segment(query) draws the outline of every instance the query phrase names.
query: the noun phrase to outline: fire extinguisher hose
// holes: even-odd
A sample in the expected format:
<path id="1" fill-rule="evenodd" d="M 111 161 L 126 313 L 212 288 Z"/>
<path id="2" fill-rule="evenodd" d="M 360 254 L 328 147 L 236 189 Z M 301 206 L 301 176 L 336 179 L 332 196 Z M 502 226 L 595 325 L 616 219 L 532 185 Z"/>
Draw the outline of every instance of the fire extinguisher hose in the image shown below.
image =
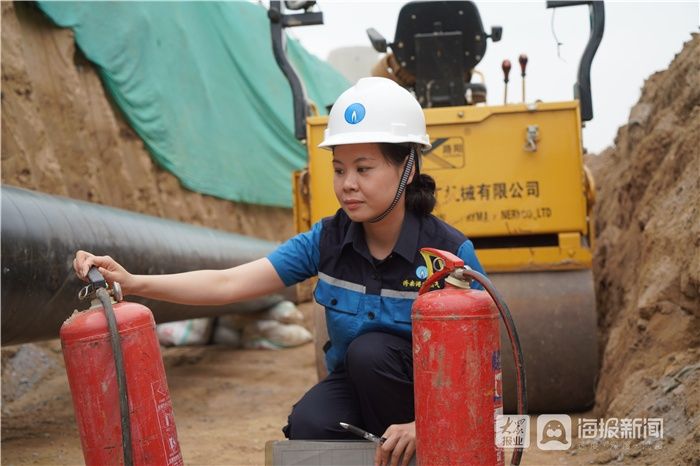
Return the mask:
<path id="1" fill-rule="evenodd" d="M 90 280 L 96 288 L 96 295 L 103 307 L 107 322 L 114 359 L 119 394 L 120 416 L 122 439 L 122 445 L 124 461 L 124 466 L 133 466 L 133 462 L 130 421 L 129 406 L 126 377 L 125 376 L 124 363 L 120 337 L 118 331 L 116 320 L 109 293 L 104 287 L 105 283 L 104 279 L 95 268 L 91 268 L 88 274 Z M 93 278 L 97 275 L 99 275 L 96 280 Z"/>
<path id="2" fill-rule="evenodd" d="M 505 301 L 489 279 L 480 273 L 468 268 L 465 268 L 460 270 L 464 276 L 475 280 L 482 285 L 494 301 L 504 322 L 514 356 L 516 377 L 518 414 L 527 414 L 527 407 L 526 380 L 525 376 L 524 359 L 521 346 L 515 325 L 510 311 Z M 515 448 L 511 460 L 511 465 L 519 465 L 522 458 L 523 448 Z"/>

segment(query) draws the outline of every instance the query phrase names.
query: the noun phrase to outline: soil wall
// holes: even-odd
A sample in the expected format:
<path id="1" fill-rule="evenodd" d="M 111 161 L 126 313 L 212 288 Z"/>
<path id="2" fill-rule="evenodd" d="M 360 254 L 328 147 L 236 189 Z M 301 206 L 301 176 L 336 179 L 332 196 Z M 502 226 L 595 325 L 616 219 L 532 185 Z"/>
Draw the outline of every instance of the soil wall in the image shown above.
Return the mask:
<path id="1" fill-rule="evenodd" d="M 653 74 L 644 84 L 639 102 L 631 109 L 629 122 L 619 129 L 614 145 L 599 156 L 588 157 L 586 161 L 596 178 L 597 202 L 594 211 L 598 233 L 594 263 L 601 346 L 604 350 L 595 411 L 608 418 L 664 418 L 664 441 L 661 464 L 697 464 L 700 457 L 700 52 L 700 34 L 695 33 L 666 70 Z"/>
<path id="2" fill-rule="evenodd" d="M 186 190 L 173 175 L 156 165 L 141 141 L 106 94 L 95 68 L 75 45 L 72 30 L 58 28 L 32 3 L 2 1 L 2 183 L 147 214 L 272 240 L 284 240 L 293 234 L 291 209 L 235 203 Z"/>

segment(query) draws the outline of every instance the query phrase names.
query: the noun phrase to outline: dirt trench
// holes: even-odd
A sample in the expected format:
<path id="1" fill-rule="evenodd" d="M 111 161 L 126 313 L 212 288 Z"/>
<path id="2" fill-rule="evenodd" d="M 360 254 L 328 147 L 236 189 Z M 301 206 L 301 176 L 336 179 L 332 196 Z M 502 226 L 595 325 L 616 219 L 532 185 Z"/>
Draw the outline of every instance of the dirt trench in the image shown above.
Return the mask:
<path id="1" fill-rule="evenodd" d="M 613 145 L 598 156 L 587 156 L 586 163 L 595 176 L 597 201 L 594 210 L 598 235 L 594 262 L 601 349 L 601 370 L 595 409 L 576 418 L 664 418 L 663 443 L 575 440 L 573 449 L 565 452 L 544 452 L 532 447 L 525 454 L 524 464 L 700 464 L 700 128 L 700 35 L 695 33 L 669 66 L 648 79 L 626 125 L 620 128 Z M 105 93 L 97 73 L 74 44 L 72 32 L 55 27 L 33 5 L 2 2 L 2 183 L 273 240 L 284 240 L 293 233 L 290 210 L 238 204 L 183 190 L 174 176 L 158 167 Z M 281 351 L 242 351 L 220 346 L 163 349 L 183 455 L 187 464 L 263 464 L 264 441 L 282 438 L 281 429 L 291 406 L 316 380 L 312 345 Z M 58 341 L 2 348 L 2 465 L 82 464 L 82 457 Z M 302 306 L 311 329 L 309 307 Z"/>

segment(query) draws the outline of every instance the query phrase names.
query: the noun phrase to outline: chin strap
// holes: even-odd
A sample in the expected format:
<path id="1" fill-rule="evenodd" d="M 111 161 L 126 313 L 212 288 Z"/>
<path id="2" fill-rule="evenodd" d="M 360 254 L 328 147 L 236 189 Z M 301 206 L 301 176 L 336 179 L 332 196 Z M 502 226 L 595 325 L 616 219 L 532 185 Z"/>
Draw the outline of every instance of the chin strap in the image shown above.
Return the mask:
<path id="1" fill-rule="evenodd" d="M 369 220 L 369 223 L 375 223 L 380 221 L 386 217 L 396 206 L 405 190 L 408 183 L 408 179 L 415 163 L 416 155 L 415 150 L 415 146 L 412 145 L 410 151 L 406 164 L 402 173 L 395 197 L 390 205 L 383 213 L 371 220 Z"/>

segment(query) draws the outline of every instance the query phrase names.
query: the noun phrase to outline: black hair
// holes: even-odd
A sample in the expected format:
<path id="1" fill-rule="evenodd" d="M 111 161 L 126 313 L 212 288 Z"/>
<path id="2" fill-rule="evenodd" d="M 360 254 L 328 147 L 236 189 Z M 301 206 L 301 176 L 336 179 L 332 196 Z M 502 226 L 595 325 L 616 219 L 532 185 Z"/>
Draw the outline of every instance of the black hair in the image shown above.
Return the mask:
<path id="1" fill-rule="evenodd" d="M 430 175 L 419 173 L 418 160 L 420 156 L 421 146 L 416 144 L 412 146 L 415 151 L 415 174 L 412 182 L 407 185 L 405 195 L 406 208 L 410 211 L 421 216 L 427 216 L 432 212 L 436 204 L 435 190 L 436 186 L 434 179 Z M 379 147 L 382 154 L 389 163 L 396 166 L 401 166 L 409 154 L 412 147 L 407 145 L 386 143 L 379 143 Z"/>

